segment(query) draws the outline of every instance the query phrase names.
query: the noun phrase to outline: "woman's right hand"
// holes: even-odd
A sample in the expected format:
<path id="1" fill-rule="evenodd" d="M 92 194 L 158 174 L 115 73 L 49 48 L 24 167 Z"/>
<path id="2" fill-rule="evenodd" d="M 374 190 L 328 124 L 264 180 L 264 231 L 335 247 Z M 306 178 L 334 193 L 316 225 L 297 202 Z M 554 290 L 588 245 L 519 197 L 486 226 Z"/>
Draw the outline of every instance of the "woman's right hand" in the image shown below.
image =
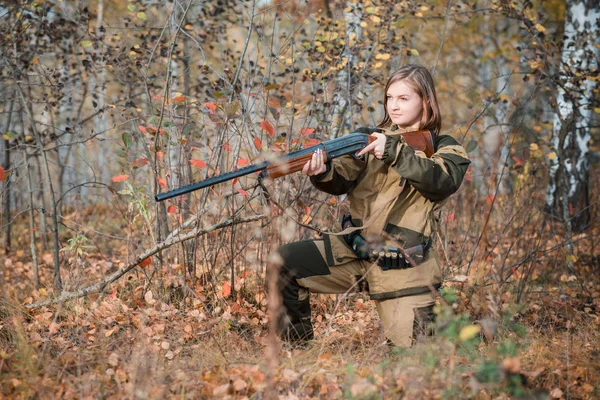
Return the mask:
<path id="1" fill-rule="evenodd" d="M 321 148 L 319 148 L 313 153 L 312 157 L 304 166 L 302 170 L 302 174 L 309 176 L 313 176 L 321 174 L 325 172 L 327 168 L 326 167 L 324 159 L 323 152 Z"/>

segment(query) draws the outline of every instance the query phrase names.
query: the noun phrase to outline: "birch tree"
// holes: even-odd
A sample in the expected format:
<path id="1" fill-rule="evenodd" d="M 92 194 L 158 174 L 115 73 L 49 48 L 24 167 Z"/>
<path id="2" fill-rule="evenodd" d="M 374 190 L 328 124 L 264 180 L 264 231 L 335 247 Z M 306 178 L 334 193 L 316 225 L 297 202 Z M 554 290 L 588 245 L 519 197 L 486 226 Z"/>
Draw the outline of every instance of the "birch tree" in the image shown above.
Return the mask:
<path id="1" fill-rule="evenodd" d="M 568 223 L 574 231 L 582 230 L 589 224 L 590 218 L 588 184 L 589 172 L 589 163 L 590 125 L 593 109 L 592 103 L 594 90 L 596 83 L 591 74 L 598 67 L 597 60 L 599 53 L 597 44 L 600 38 L 599 31 L 600 6 L 597 1 L 583 0 L 569 0 L 566 7 L 564 41 L 562 52 L 561 73 L 558 85 L 551 143 L 554 152 L 550 154 L 550 163 L 549 184 L 546 197 L 547 207 L 554 215 Z"/>

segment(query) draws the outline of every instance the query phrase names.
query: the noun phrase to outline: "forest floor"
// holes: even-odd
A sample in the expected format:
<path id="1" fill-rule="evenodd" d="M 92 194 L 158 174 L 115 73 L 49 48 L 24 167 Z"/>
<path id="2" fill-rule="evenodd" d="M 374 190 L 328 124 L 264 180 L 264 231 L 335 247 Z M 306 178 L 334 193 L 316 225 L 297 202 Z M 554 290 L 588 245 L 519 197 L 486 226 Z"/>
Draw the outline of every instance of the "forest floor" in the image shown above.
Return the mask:
<path id="1" fill-rule="evenodd" d="M 175 266 L 162 276 L 163 290 L 156 290 L 156 279 L 149 285 L 150 271 L 140 266 L 107 288 L 105 292 L 31 310 L 24 306 L 54 296 L 51 252 L 40 253 L 40 285 L 34 290 L 30 256 L 25 245 L 2 260 L 3 276 L 0 310 L 0 396 L 7 398 L 117 399 L 126 398 L 251 398 L 314 399 L 318 398 L 393 399 L 587 399 L 600 398 L 600 263 L 597 254 L 581 251 L 571 272 L 559 267 L 527 277 L 526 291 L 512 290 L 523 282 L 523 275 L 503 286 L 495 283 L 481 284 L 480 273 L 489 274 L 493 266 L 482 267 L 481 271 L 446 284 L 436 310 L 438 317 L 436 336 L 407 350 L 387 346 L 373 303 L 362 292 L 344 296 L 314 295 L 312 302 L 316 339 L 305 348 L 291 348 L 282 343 L 269 343 L 266 299 L 262 279 L 248 270 L 236 277 L 234 288 L 197 280 L 190 297 L 180 285 L 183 268 Z M 107 258 L 91 252 L 71 264 L 68 281 L 97 282 L 122 264 L 119 251 Z M 594 234 L 581 236 L 575 251 L 593 246 Z M 267 356 L 269 345 L 280 346 L 276 355 Z"/>

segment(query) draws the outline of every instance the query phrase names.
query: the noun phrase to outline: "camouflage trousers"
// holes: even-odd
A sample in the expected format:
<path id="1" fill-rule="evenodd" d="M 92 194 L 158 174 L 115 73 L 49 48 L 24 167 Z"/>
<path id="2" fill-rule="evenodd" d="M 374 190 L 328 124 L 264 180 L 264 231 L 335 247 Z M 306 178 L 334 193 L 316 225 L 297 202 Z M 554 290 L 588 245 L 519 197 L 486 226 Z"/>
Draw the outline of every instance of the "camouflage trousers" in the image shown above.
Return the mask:
<path id="1" fill-rule="evenodd" d="M 314 338 L 309 298 L 309 293 L 339 294 L 365 289 L 361 284 L 368 268 L 380 268 L 364 260 L 355 260 L 339 265 L 329 266 L 326 261 L 324 240 L 308 240 L 288 244 L 277 249 L 283 260 L 279 276 L 279 286 L 284 308 L 280 325 L 282 337 L 290 341 L 302 341 Z M 431 333 L 434 318 L 433 307 L 435 300 L 435 293 L 427 293 L 382 300 L 374 300 L 387 339 L 398 347 L 409 347 L 415 342 Z"/>

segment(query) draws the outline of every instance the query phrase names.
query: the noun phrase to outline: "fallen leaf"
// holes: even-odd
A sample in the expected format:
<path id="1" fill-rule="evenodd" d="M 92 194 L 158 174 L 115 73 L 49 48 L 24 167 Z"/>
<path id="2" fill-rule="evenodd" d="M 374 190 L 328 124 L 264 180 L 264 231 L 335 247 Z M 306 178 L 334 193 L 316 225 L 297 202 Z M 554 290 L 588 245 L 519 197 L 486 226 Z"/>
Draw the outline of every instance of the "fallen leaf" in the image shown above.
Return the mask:
<path id="1" fill-rule="evenodd" d="M 239 158 L 236 164 L 238 168 L 239 167 L 247 166 L 249 163 L 248 159 L 243 158 Z"/>
<path id="2" fill-rule="evenodd" d="M 469 340 L 473 338 L 481 331 L 481 327 L 477 325 L 468 325 L 463 328 L 459 334 L 459 337 L 461 341 L 465 341 Z"/>
<path id="3" fill-rule="evenodd" d="M 246 389 L 248 385 L 244 380 L 237 378 L 233 383 L 233 387 L 234 391 L 239 392 L 240 392 Z"/>
<path id="4" fill-rule="evenodd" d="M 229 393 L 230 385 L 229 383 L 216 387 L 213 391 L 213 395 L 215 396 L 222 397 L 228 394 Z"/>
<path id="5" fill-rule="evenodd" d="M 114 367 L 116 367 L 117 366 L 119 361 L 119 357 L 117 353 L 113 352 L 109 355 L 108 360 L 108 364 Z"/>
<path id="6" fill-rule="evenodd" d="M 231 287 L 230 283 L 226 282 L 223 285 L 221 293 L 222 297 L 228 297 L 231 293 Z"/>
<path id="7" fill-rule="evenodd" d="M 377 391 L 377 387 L 365 379 L 359 381 L 352 384 L 350 388 L 351 395 L 354 397 L 367 397 Z"/>

